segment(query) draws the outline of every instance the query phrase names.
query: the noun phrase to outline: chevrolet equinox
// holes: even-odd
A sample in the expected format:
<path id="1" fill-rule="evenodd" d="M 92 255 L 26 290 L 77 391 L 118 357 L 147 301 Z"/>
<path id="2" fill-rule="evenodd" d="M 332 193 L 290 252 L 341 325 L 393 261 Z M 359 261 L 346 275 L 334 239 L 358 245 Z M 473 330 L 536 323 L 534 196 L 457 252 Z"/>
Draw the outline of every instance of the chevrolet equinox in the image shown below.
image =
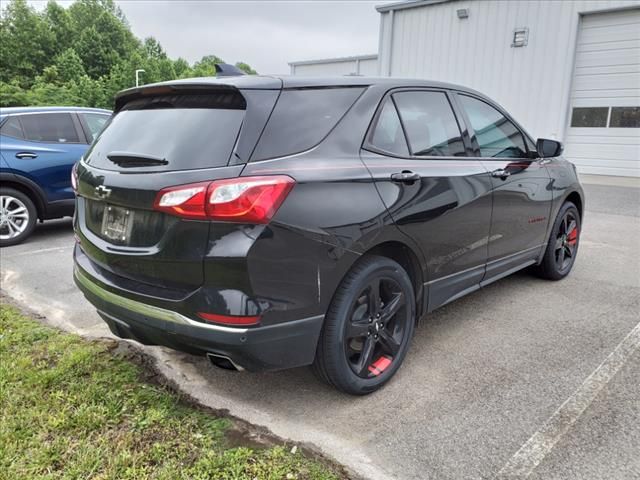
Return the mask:
<path id="1" fill-rule="evenodd" d="M 560 157 L 562 145 L 555 140 L 533 139 L 505 110 L 482 94 L 463 87 L 430 81 L 356 77 L 326 78 L 239 76 L 180 80 L 125 90 L 116 97 L 114 115 L 71 174 L 77 197 L 75 220 L 74 280 L 115 335 L 149 345 L 161 345 L 209 357 L 215 365 L 254 371 L 312 365 L 319 378 L 349 394 L 367 394 L 381 387 L 397 372 L 406 356 L 417 320 L 435 309 L 527 266 L 546 279 L 557 280 L 567 276 L 576 260 L 584 202 L 575 167 Z"/>

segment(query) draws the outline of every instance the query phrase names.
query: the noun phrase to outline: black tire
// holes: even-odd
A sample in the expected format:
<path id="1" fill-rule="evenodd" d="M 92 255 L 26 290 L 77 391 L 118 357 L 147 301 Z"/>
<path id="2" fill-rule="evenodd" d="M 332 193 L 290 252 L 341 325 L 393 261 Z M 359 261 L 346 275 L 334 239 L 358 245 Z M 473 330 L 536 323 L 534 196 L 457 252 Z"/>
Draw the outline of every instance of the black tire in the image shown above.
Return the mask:
<path id="1" fill-rule="evenodd" d="M 26 239 L 33 231 L 35 227 L 37 219 L 37 211 L 33 202 L 27 195 L 20 191 L 10 188 L 1 187 L 0 190 L 0 222 L 0 247 L 4 247 L 20 243 Z M 23 212 L 16 213 L 15 216 L 9 215 L 10 211 L 17 212 L 16 208 L 21 208 L 20 202 L 26 210 L 26 218 L 23 218 Z M 15 234 L 14 225 L 18 225 L 20 232 Z M 11 225 L 8 220 L 11 220 Z"/>
<path id="2" fill-rule="evenodd" d="M 559 280 L 567 276 L 570 272 L 575 262 L 577 256 L 581 230 L 581 220 L 579 212 L 576 206 L 571 202 L 566 201 L 562 206 L 555 220 L 544 256 L 540 264 L 534 268 L 534 272 L 542 278 L 553 280 Z"/>
<path id="3" fill-rule="evenodd" d="M 404 360 L 415 328 L 415 298 L 413 286 L 407 273 L 399 264 L 385 257 L 375 256 L 365 256 L 352 268 L 340 284 L 329 307 L 319 341 L 313 368 L 318 377 L 341 391 L 354 395 L 364 395 L 374 392 L 392 378 Z"/>

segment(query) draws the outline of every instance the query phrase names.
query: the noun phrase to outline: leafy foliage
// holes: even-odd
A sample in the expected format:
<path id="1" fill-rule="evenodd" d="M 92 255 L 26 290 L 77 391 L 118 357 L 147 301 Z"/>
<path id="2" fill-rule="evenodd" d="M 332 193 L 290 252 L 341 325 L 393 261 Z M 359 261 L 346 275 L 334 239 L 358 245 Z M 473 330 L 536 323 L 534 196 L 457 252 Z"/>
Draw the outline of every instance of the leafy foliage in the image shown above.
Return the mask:
<path id="1" fill-rule="evenodd" d="M 111 0 L 78 0 L 66 8 L 51 0 L 42 11 L 37 11 L 24 0 L 9 0 L 0 16 L 0 106 L 53 105 L 70 105 L 112 108 L 114 95 L 120 90 L 135 86 L 135 69 L 145 69 L 140 78 L 143 84 L 175 79 L 216 75 L 214 64 L 224 60 L 214 55 L 206 55 L 192 66 L 184 59 L 170 59 L 156 38 L 150 37 L 140 40 L 134 36 L 120 8 Z M 239 61 L 236 66 L 249 74 L 257 73 L 250 66 Z"/>

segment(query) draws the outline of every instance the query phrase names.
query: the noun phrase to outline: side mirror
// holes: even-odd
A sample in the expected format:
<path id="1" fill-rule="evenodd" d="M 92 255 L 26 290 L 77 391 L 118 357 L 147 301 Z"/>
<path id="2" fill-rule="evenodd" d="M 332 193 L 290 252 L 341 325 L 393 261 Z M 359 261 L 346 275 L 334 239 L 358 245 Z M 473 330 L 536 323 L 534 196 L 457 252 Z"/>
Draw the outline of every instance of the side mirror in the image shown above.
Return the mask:
<path id="1" fill-rule="evenodd" d="M 536 143 L 536 147 L 538 155 L 541 158 L 556 157 L 562 154 L 563 150 L 563 145 L 561 142 L 549 139 L 539 138 Z"/>

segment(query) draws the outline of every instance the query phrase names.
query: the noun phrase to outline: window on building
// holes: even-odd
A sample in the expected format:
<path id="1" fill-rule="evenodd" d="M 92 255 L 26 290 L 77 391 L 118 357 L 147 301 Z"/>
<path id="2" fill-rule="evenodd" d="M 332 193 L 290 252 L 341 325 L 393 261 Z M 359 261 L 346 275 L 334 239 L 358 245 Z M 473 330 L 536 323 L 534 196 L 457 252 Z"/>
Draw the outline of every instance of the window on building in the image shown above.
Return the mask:
<path id="1" fill-rule="evenodd" d="M 528 155 L 523 136 L 517 127 L 496 109 L 483 101 L 464 95 L 459 96 L 476 136 L 482 157 L 519 158 L 524 158 Z"/>
<path id="2" fill-rule="evenodd" d="M 391 98 L 387 98 L 378 118 L 369 142 L 369 144 L 379 150 L 401 156 L 409 156 L 409 153 L 401 123 L 395 106 Z"/>
<path id="3" fill-rule="evenodd" d="M 398 108 L 399 114 L 405 129 L 412 156 L 465 156 L 466 154 L 459 127 L 450 104 L 444 92 L 412 91 L 395 93 L 393 97 Z"/>
<path id="4" fill-rule="evenodd" d="M 584 128 L 605 128 L 607 125 L 607 120 L 609 107 L 577 107 L 572 109 L 571 127 Z"/>
<path id="5" fill-rule="evenodd" d="M 25 136 L 27 140 L 46 142 L 63 143 L 79 143 L 79 138 L 70 113 L 40 113 L 36 114 L 21 115 L 21 121 Z"/>
<path id="6" fill-rule="evenodd" d="M 609 127 L 614 128 L 640 128 L 640 107 L 612 107 Z"/>

